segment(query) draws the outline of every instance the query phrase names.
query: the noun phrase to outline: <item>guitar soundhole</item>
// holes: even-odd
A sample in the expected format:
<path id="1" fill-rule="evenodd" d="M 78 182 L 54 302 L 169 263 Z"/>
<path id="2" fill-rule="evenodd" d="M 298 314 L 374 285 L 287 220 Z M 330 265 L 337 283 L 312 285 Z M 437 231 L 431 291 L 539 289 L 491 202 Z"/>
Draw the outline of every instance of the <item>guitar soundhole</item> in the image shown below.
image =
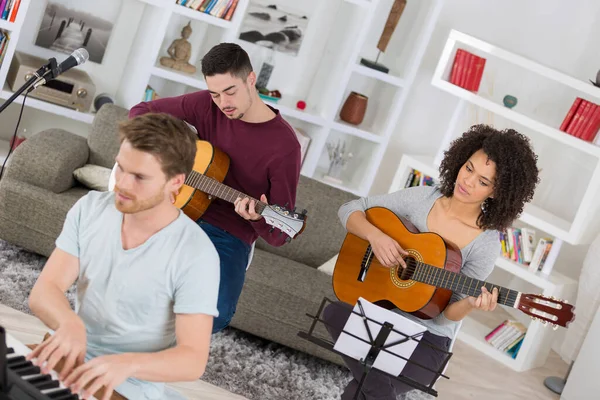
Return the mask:
<path id="1" fill-rule="evenodd" d="M 406 280 L 411 280 L 414 273 L 417 264 L 417 260 L 412 256 L 410 255 L 404 258 L 407 266 L 406 268 L 398 268 L 398 276 L 401 280 L 408 281 Z"/>

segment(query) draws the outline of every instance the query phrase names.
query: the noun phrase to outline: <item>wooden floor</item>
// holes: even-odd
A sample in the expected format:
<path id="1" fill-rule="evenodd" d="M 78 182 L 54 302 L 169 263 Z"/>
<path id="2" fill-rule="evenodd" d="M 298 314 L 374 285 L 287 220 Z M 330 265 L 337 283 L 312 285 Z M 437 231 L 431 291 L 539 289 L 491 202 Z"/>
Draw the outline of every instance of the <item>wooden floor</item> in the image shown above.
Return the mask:
<path id="1" fill-rule="evenodd" d="M 558 400 L 560 396 L 549 391 L 542 383 L 547 376 L 565 376 L 568 366 L 553 352 L 544 367 L 520 373 L 514 371 L 495 361 L 460 341 L 457 341 L 454 347 L 454 353 L 446 373 L 452 379 L 448 380 L 442 378 L 435 386 L 439 394 L 438 399 L 445 400 L 464 400 L 468 399 L 505 400 L 525 399 L 530 400 L 539 399 Z M 4 326 L 8 332 L 23 343 L 39 343 L 46 331 L 45 326 L 35 318 L 4 306 L 0 304 L 0 325 Z M 217 400 L 240 400 L 244 398 L 205 382 L 197 381 L 189 383 L 171 384 L 171 386 L 190 399 Z"/>

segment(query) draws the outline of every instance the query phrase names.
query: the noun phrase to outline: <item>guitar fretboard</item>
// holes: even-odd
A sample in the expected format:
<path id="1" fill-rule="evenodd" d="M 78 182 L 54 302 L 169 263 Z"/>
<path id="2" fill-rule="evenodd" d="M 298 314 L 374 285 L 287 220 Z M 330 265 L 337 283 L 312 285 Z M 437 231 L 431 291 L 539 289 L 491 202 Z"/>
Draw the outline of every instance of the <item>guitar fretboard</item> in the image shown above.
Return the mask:
<path id="1" fill-rule="evenodd" d="M 266 206 L 266 204 L 254 198 L 232 188 L 212 178 L 206 176 L 195 171 L 192 171 L 185 180 L 185 184 L 193 187 L 205 193 L 232 203 L 234 203 L 237 198 L 248 198 L 255 201 L 256 205 L 255 208 L 257 213 L 262 214 Z"/>
<path id="2" fill-rule="evenodd" d="M 519 294 L 517 291 L 487 282 L 472 278 L 462 274 L 452 272 L 441 268 L 418 262 L 414 260 L 410 260 L 407 264 L 409 269 L 414 268 L 414 272 L 411 279 L 438 287 L 445 288 L 457 292 L 471 296 L 476 297 L 481 294 L 481 288 L 484 287 L 491 293 L 494 287 L 498 289 L 498 298 L 497 303 L 512 307 L 514 306 Z"/>

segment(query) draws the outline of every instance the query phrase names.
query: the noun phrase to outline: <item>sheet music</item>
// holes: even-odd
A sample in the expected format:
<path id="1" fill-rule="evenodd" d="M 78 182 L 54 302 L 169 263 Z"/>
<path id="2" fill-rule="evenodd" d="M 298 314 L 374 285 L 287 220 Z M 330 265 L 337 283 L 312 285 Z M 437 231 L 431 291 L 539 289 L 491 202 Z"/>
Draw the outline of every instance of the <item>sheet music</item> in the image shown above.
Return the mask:
<path id="1" fill-rule="evenodd" d="M 415 335 L 427 331 L 426 327 L 411 320 L 395 312 L 388 310 L 369 302 L 363 298 L 359 298 L 366 316 L 381 323 L 388 322 L 393 324 L 393 329 L 402 333 L 391 331 L 385 343 L 386 345 L 406 338 L 406 335 Z M 351 314 L 343 329 L 366 341 L 366 343 L 343 332 L 334 345 L 334 349 L 357 360 L 365 359 L 371 347 L 369 343 L 369 336 L 363 320 L 359 315 Z M 407 362 L 403 359 L 395 356 L 384 351 L 380 351 L 372 367 L 386 372 L 397 377 L 402 371 Z M 421 334 L 413 340 L 409 339 L 405 342 L 386 348 L 391 352 L 409 359 L 420 340 Z M 372 321 L 367 321 L 374 341 L 382 326 Z M 360 314 L 361 311 L 357 303 L 354 307 L 354 311 Z"/>

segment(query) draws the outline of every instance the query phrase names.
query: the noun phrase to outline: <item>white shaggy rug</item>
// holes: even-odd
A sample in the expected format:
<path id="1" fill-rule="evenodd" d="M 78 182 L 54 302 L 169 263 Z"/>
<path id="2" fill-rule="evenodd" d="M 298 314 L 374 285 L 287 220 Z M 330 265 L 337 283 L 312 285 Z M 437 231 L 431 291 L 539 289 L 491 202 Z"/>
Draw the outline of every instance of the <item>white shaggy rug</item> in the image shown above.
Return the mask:
<path id="1" fill-rule="evenodd" d="M 350 379 L 350 374 L 346 369 L 331 363 L 271 342 L 232 328 L 228 328 L 212 336 L 209 362 L 203 380 L 234 393 L 256 400 L 332 400 L 339 399 L 344 387 Z M 0 240 L 0 303 L 25 313 L 31 314 L 27 304 L 27 298 L 46 260 L 44 257 L 23 250 Z M 399 398 L 406 400 L 426 400 L 434 397 L 415 390 Z M 74 287 L 68 293 L 69 299 L 73 305 Z"/>

